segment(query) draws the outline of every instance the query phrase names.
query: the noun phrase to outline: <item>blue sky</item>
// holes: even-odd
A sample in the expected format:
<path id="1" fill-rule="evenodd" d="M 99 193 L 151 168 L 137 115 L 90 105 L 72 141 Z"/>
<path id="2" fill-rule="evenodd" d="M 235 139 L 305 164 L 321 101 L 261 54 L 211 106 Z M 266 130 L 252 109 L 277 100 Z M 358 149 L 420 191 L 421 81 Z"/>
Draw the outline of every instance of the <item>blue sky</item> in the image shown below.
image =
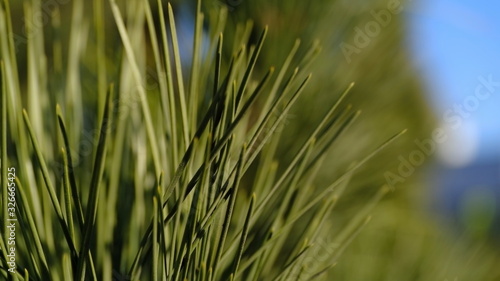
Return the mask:
<path id="1" fill-rule="evenodd" d="M 452 108 L 454 104 L 461 104 L 469 96 L 474 95 L 475 89 L 479 83 L 478 76 L 488 77 L 492 75 L 494 81 L 500 82 L 500 1 L 470 0 L 453 1 L 449 0 L 414 0 L 411 7 L 404 10 L 410 24 L 409 44 L 414 56 L 414 60 L 419 68 L 428 86 L 428 95 L 435 106 L 439 117 L 448 109 Z M 477 111 L 473 112 L 460 128 L 452 132 L 454 136 L 452 140 L 444 144 L 448 150 L 447 154 L 456 155 L 468 153 L 470 161 L 500 159 L 500 86 L 490 98 L 480 103 Z"/>

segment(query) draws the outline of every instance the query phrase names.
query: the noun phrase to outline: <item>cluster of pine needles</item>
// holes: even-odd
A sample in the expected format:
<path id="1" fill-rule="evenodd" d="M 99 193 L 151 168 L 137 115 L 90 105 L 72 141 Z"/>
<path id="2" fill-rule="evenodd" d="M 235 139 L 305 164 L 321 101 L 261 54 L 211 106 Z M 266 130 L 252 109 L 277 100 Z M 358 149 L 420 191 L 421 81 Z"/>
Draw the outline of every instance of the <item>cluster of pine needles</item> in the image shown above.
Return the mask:
<path id="1" fill-rule="evenodd" d="M 252 24 L 242 22 L 232 43 L 233 51 L 229 57 L 222 51 L 230 44 L 223 39 L 227 10 L 221 6 L 205 19 L 198 1 L 190 65 L 183 65 L 173 8 L 158 1 L 154 10 L 147 0 L 128 1 L 125 9 L 113 0 L 105 3 L 94 1 L 93 21 L 85 16 L 83 0 L 74 0 L 69 42 L 61 42 L 61 37 L 54 37 L 51 42 L 43 42 L 46 29 L 61 29 L 56 7 L 52 26 L 27 25 L 28 35 L 26 45 L 26 73 L 21 73 L 16 59 L 18 55 L 8 0 L 3 0 L 0 12 L 1 106 L 2 235 L 0 241 L 0 280 L 156 280 L 316 280 L 333 267 L 343 251 L 368 221 L 370 209 L 390 189 L 383 187 L 342 229 L 328 230 L 333 238 L 329 257 L 316 265 L 308 262 L 313 244 L 325 231 L 325 223 L 356 170 L 401 134 L 397 134 L 364 158 L 345 168 L 343 175 L 320 187 L 314 179 L 327 153 L 361 113 L 341 103 L 354 85 L 346 81 L 346 89 L 331 106 L 314 128 L 305 128 L 298 150 L 288 151 L 291 161 L 284 161 L 277 152 L 289 113 L 307 98 L 309 75 L 308 67 L 318 51 L 316 44 L 297 57 L 300 43 L 282 49 L 290 54 L 279 68 L 257 69 L 259 54 L 264 48 L 267 29 L 261 30 L 257 40 L 251 42 Z M 16 213 L 18 220 L 16 247 L 16 274 L 8 272 L 5 234 L 7 194 L 5 190 L 7 167 L 16 167 Z M 106 38 L 113 37 L 106 33 L 104 14 L 106 8 L 110 8 L 121 43 L 120 51 L 110 55 L 106 48 Z M 25 1 L 24 16 L 28 19 L 41 11 L 41 1 Z M 96 82 L 90 86 L 84 82 L 89 68 Z M 84 44 L 91 45 L 94 59 L 90 61 Z M 209 31 L 204 30 L 204 21 L 211 22 Z M 45 54 L 47 46 L 52 48 L 50 57 Z M 149 47 L 145 47 L 145 37 L 149 39 Z M 85 72 L 81 61 L 87 61 Z"/>

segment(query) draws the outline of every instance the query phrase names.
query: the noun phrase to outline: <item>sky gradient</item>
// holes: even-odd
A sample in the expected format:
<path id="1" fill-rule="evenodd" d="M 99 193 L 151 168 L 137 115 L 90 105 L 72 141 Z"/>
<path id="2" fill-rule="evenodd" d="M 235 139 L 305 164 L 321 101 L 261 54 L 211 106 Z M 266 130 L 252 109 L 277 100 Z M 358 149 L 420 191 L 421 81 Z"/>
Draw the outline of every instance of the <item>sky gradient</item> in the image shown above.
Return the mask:
<path id="1" fill-rule="evenodd" d="M 499 161 L 500 155 L 500 87 L 495 87 L 495 91 L 487 99 L 481 100 L 478 104 L 474 104 L 473 97 L 476 89 L 481 83 L 478 77 L 491 77 L 491 81 L 500 83 L 500 2 L 481 0 L 477 1 L 467 0 L 452 1 L 448 0 L 423 0 L 414 2 L 404 11 L 407 16 L 410 27 L 409 45 L 414 55 L 414 60 L 427 84 L 428 96 L 435 106 L 441 122 L 440 126 L 449 127 L 444 113 L 469 103 L 467 114 L 461 125 L 454 128 L 448 128 L 450 140 L 444 143 L 439 154 L 439 158 L 446 165 L 460 167 L 479 161 Z"/>

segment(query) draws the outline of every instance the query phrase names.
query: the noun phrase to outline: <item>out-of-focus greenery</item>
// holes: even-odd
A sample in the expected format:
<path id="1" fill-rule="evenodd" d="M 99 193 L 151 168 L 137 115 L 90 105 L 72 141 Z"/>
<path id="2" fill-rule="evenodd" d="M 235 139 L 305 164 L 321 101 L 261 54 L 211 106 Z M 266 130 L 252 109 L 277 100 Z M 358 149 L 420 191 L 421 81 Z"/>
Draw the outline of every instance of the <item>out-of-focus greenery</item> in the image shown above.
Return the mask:
<path id="1" fill-rule="evenodd" d="M 404 46 L 405 26 L 400 14 L 391 13 L 388 8 L 390 2 L 404 11 L 404 1 L 266 1 L 214 0 L 202 1 L 207 36 L 211 41 L 199 46 L 197 65 L 181 65 L 182 69 L 173 69 L 172 81 L 159 82 L 167 62 L 158 63 L 155 52 L 164 50 L 163 35 L 159 11 L 168 14 L 165 2 L 162 10 L 156 1 L 150 1 L 152 17 L 148 19 L 144 1 L 118 1 L 114 14 L 109 1 L 51 1 L 58 4 L 43 10 L 45 1 L 34 0 L 10 3 L 18 71 L 9 73 L 13 64 L 4 33 L 0 43 L 7 71 L 3 70 L 9 95 L 9 131 L 13 135 L 8 152 L 11 163 L 20 166 L 19 184 L 26 188 L 28 200 L 20 208 L 25 219 L 32 215 L 34 221 L 22 228 L 39 232 L 40 246 L 35 235 L 27 234 L 19 248 L 37 245 L 37 254 L 30 257 L 26 251 L 21 258 L 34 280 L 69 280 L 91 264 L 69 250 L 52 205 L 52 195 L 45 191 L 46 174 L 36 153 L 44 154 L 61 201 L 68 203 L 64 187 L 71 186 L 69 173 L 59 164 L 69 153 L 58 153 L 65 144 L 58 135 L 62 120 L 66 121 L 70 147 L 78 148 L 75 173 L 84 210 L 97 208 L 96 225 L 81 223 L 78 209 L 69 212 L 61 206 L 66 222 L 73 214 L 77 233 L 72 235 L 77 243 L 92 241 L 88 247 L 94 256 L 97 280 L 128 280 L 124 272 L 152 280 L 166 272 L 165 279 L 213 280 L 229 277 L 235 270 L 240 280 L 304 280 L 311 278 L 329 280 L 498 280 L 497 255 L 481 242 L 455 235 L 422 209 L 423 186 L 419 178 L 420 169 L 372 209 L 388 170 L 397 173 L 400 154 L 404 157 L 417 148 L 413 140 L 428 138 L 434 117 L 424 101 L 419 79 Z M 111 130 L 107 154 L 100 155 L 96 143 L 100 130 L 108 84 L 114 82 L 118 97 L 130 100 L 140 79 L 146 85 L 147 101 L 140 100 Z M 219 103 L 227 125 L 193 138 L 211 102 L 218 36 L 222 30 L 224 34 L 221 58 L 219 87 L 231 97 Z M 289 190 L 266 202 L 266 193 L 288 169 L 294 158 L 323 117 L 352 81 L 355 85 L 330 120 L 336 120 L 332 127 L 318 135 L 318 145 L 309 143 L 307 153 L 284 179 Z M 197 187 L 208 194 L 213 186 L 209 175 L 227 183 L 214 197 L 199 201 L 183 195 L 199 168 L 217 145 L 222 147 L 212 167 L 203 171 L 204 180 Z M 274 92 L 288 98 L 293 91 L 284 91 L 284 85 L 296 66 L 300 68 L 292 84 L 294 90 L 312 73 L 304 91 L 289 112 L 280 104 L 267 123 L 261 123 L 270 106 L 268 95 Z M 389 11 L 391 18 L 360 51 L 347 57 L 341 47 L 343 43 L 354 45 L 358 28 L 364 31 L 374 19 L 372 12 Z M 268 84 L 275 83 L 277 76 L 294 45 L 298 48 L 281 83 L 276 82 L 276 89 L 266 86 L 242 120 L 234 119 L 272 65 L 277 69 Z M 324 187 L 342 176 L 349 179 L 334 195 L 343 197 L 338 201 L 320 201 L 289 229 L 286 224 L 323 193 Z M 239 107 L 233 107 L 252 53 L 266 25 L 270 27 Z M 406 128 L 407 132 L 373 157 L 352 175 L 345 172 L 396 133 Z M 243 148 L 243 142 L 250 140 L 259 124 L 265 124 L 256 143 L 265 145 L 255 162 L 246 162 L 257 150 Z M 178 182 L 163 214 L 157 204 L 162 198 L 154 192 L 157 185 L 165 192 L 171 182 Z M 90 195 L 100 163 L 104 163 L 99 206 Z M 234 55 L 240 58 L 234 67 L 235 85 L 222 83 Z M 212 224 L 204 238 L 197 237 L 189 222 Z M 187 102 L 184 116 L 180 95 L 165 101 L 158 97 L 162 94 L 181 94 L 181 86 L 186 92 Z M 173 1 L 175 13 L 184 5 L 194 15 L 197 5 L 188 1 Z M 7 0 L 2 0 L 2 31 L 8 30 Z M 141 239 L 155 230 L 158 238 L 142 250 Z M 255 203 L 260 215 L 251 221 L 249 234 L 245 232 L 246 219 L 250 217 Z M 33 129 L 28 136 L 21 111 L 25 106 Z M 176 214 L 161 234 L 160 216 Z M 334 148 L 321 155 L 322 147 L 330 138 L 335 139 Z M 125 20 L 121 35 L 117 27 L 117 9 Z M 86 227 L 96 227 L 97 237 L 85 238 Z M 210 116 L 210 126 L 216 127 L 220 117 L 215 110 Z M 186 154 L 189 159 L 187 169 L 178 171 L 178 165 Z M 215 216 L 199 206 L 215 202 Z M 249 170 L 240 178 L 223 169 Z M 234 138 L 218 141 L 232 131 L 230 124 L 235 121 Z M 32 24 L 32 15 L 42 15 L 43 24 Z M 31 148 L 32 139 L 40 140 L 41 152 Z M 194 152 L 184 154 L 191 140 L 196 145 Z M 278 118 L 284 118 L 278 129 L 269 126 Z M 138 61 L 131 64 L 125 44 Z M 354 123 L 349 122 L 360 108 L 361 113 Z M 191 49 L 180 49 L 183 55 L 191 56 Z M 243 243 L 248 234 L 247 248 L 235 246 Z M 225 230 L 228 234 L 225 248 L 222 238 Z M 55 106 L 58 102 L 63 110 L 56 114 Z M 91 147 L 83 147 L 84 140 L 92 142 Z M 302 164 L 311 170 L 301 174 Z M 92 269 L 82 276 L 93 277 Z M 272 240 L 278 232 L 283 238 Z M 182 72 L 184 81 L 176 82 Z M 343 133 L 337 139 L 335 129 Z M 247 48 L 238 55 L 242 44 Z M 197 243 L 191 247 L 189 237 Z M 170 49 L 171 58 L 178 56 Z M 158 180 L 163 171 L 163 183 Z M 156 32 L 150 33 L 152 23 Z"/>

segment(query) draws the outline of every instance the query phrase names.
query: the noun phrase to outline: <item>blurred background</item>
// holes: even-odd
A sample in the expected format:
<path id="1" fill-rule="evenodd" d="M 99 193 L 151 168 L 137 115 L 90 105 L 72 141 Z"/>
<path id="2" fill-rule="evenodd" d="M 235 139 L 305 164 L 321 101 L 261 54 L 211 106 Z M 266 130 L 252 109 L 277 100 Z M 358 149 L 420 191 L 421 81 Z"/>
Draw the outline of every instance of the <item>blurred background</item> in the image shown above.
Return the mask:
<path id="1" fill-rule="evenodd" d="M 254 28 L 247 41 L 254 42 L 264 26 L 269 25 L 269 33 L 257 66 L 261 74 L 272 65 L 281 66 L 297 38 L 301 39 L 298 58 L 312 50 L 316 58 L 312 64 L 304 65 L 299 61 L 293 62 L 314 74 L 306 95 L 302 96 L 299 107 L 288 116 L 283 140 L 287 140 L 281 151 L 281 161 L 290 161 L 288 153 L 302 143 L 303 133 L 311 128 L 351 82 L 357 83 L 346 103 L 362 111 L 361 117 L 335 145 L 318 176 L 318 188 L 344 172 L 349 165 L 361 159 L 389 138 L 404 129 L 409 130 L 401 139 L 380 153 L 354 175 L 348 190 L 329 223 L 330 233 L 325 233 L 311 257 L 311 267 L 322 262 L 335 245 L 330 238 L 351 218 L 382 185 L 387 184 L 394 190 L 376 208 L 370 223 L 345 251 L 335 268 L 329 271 L 331 280 L 414 280 L 431 281 L 500 280 L 500 242 L 500 54 L 500 4 L 492 1 L 410 0 L 319 0 L 314 2 L 294 0 L 209 0 L 201 2 L 208 16 L 214 9 L 224 7 L 228 10 L 227 42 L 231 42 L 242 33 L 242 23 L 252 19 Z M 64 76 L 62 64 L 68 58 L 57 55 L 68 46 L 69 25 L 56 23 L 71 23 L 71 1 L 51 0 L 43 14 L 48 65 L 54 69 L 49 90 Z M 195 6 L 194 1 L 173 1 L 181 44 L 181 54 L 186 72 L 189 66 Z M 97 63 L 95 35 L 91 29 L 80 41 L 88 48 L 81 60 L 82 83 L 93 91 L 99 78 L 91 71 Z M 121 44 L 106 0 L 106 57 L 120 61 Z M 26 65 L 26 49 L 23 17 L 14 17 L 19 66 Z M 11 1 L 12 15 L 23 14 L 22 1 Z M 118 64 L 108 60 L 110 80 L 119 73 Z M 212 23 L 207 15 L 205 30 L 209 38 Z M 58 40 L 60 50 L 53 48 L 50 38 Z M 21 81 L 28 76 L 22 66 L 20 70 Z M 225 56 L 230 58 L 232 47 L 228 44 Z M 83 8 L 91 15 L 93 8 L 89 5 Z M 129 1 L 121 3 L 125 10 Z"/>
<path id="2" fill-rule="evenodd" d="M 412 3 L 406 16 L 409 26 L 407 41 L 412 53 L 412 61 L 417 66 L 425 84 L 427 96 L 439 118 L 438 126 L 444 129 L 450 138 L 438 146 L 437 160 L 429 176 L 430 194 L 433 198 L 433 205 L 442 212 L 458 227 L 467 229 L 473 235 L 483 235 L 487 232 L 497 237 L 497 244 L 500 230 L 500 124 L 499 120 L 500 114 L 500 56 L 497 51 L 500 46 L 500 3 L 488 1 L 423 1 Z"/>

